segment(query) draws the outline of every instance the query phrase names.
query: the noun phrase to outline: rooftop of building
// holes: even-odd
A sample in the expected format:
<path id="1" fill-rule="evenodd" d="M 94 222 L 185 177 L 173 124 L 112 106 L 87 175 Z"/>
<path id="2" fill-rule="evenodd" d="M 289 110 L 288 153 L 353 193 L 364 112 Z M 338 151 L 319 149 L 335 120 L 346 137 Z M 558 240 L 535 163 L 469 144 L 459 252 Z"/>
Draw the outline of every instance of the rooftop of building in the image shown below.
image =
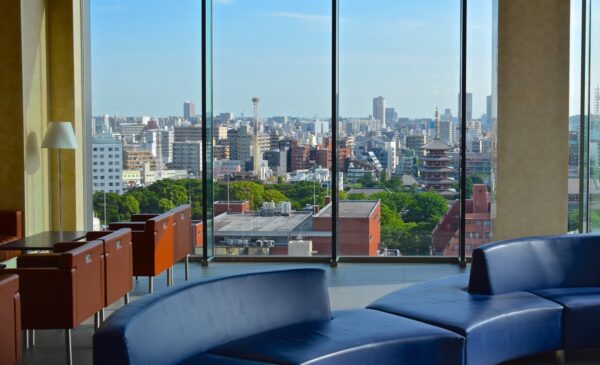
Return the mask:
<path id="1" fill-rule="evenodd" d="M 119 140 L 116 137 L 111 134 L 103 133 L 105 134 L 94 134 L 93 137 L 92 142 L 94 145 L 97 144 L 121 144 Z"/>
<path id="2" fill-rule="evenodd" d="M 385 188 L 353 188 L 346 193 L 348 194 L 364 194 L 368 196 L 372 194 L 389 192 L 389 190 Z"/>
<path id="3" fill-rule="evenodd" d="M 436 138 L 422 147 L 422 149 L 427 150 L 450 150 L 453 148 L 439 139 Z"/>
<path id="4" fill-rule="evenodd" d="M 362 200 L 358 201 L 348 200 L 339 201 L 339 211 L 338 213 L 340 218 L 368 218 L 379 204 L 379 200 Z M 331 217 L 332 204 L 327 204 L 315 217 Z"/>
<path id="5" fill-rule="evenodd" d="M 289 215 L 261 215 L 256 212 L 251 212 L 247 213 L 224 213 L 219 215 L 214 218 L 214 232 L 215 236 L 242 236 L 253 237 L 276 236 L 288 236 L 291 232 L 296 231 L 303 230 L 302 224 L 311 217 L 311 212 L 294 212 Z"/>

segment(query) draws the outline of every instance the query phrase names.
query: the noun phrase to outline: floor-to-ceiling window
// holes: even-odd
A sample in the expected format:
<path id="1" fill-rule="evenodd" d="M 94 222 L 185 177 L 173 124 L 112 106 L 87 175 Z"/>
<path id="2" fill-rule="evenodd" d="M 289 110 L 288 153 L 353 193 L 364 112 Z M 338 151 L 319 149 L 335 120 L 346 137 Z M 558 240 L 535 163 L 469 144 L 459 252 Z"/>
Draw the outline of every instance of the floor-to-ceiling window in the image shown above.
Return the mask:
<path id="1" fill-rule="evenodd" d="M 357 205 L 367 214 L 374 202 L 378 202 L 379 248 L 370 255 L 401 256 L 459 255 L 453 242 L 458 243 L 460 223 L 459 187 L 460 149 L 460 80 L 461 22 L 460 1 L 407 2 L 340 0 L 339 25 L 339 115 L 339 148 L 344 157 L 339 231 L 344 233 L 346 220 L 358 214 Z M 473 113 L 472 94 L 468 94 L 467 119 L 471 122 Z M 353 255 L 352 250 L 344 251 L 344 237 L 340 234 L 340 255 Z"/>
<path id="2" fill-rule="evenodd" d="M 201 194 L 202 153 L 201 112 L 201 68 L 202 60 L 201 3 L 196 0 L 183 0 L 175 2 L 156 0 L 110 1 L 90 0 L 92 121 L 92 140 L 91 149 L 94 228 L 102 227 L 111 222 L 128 220 L 135 213 L 160 213 L 184 203 L 191 203 L 194 220 L 202 218 Z"/>
<path id="3" fill-rule="evenodd" d="M 494 121 L 492 84 L 493 76 L 492 62 L 493 50 L 493 0 L 469 1 L 467 20 L 467 112 L 467 118 L 465 162 L 466 167 L 465 216 L 465 255 L 470 256 L 474 248 L 493 240 L 493 234 L 491 214 L 492 187 L 494 182 L 494 177 L 492 173 L 492 151 L 496 121 Z M 458 250 L 457 243 L 455 238 L 453 248 Z"/>
<path id="4" fill-rule="evenodd" d="M 461 16 L 461 1 L 437 1 L 433 3 L 341 0 L 279 1 L 212 1 L 208 0 L 104 2 L 91 0 L 93 167 L 94 210 L 97 225 L 127 219 L 135 212 L 159 213 L 183 203 L 191 203 L 194 219 L 205 219 L 207 251 L 198 248 L 197 253 L 208 256 L 458 256 L 463 241 L 468 255 L 474 247 L 492 239 L 490 220 L 492 138 L 492 1 L 469 3 L 467 18 Z M 334 185 L 338 189 L 337 226 L 333 218 Z M 461 196 L 461 161 L 465 159 L 466 186 Z M 467 58 L 463 59 L 461 33 L 466 25 Z M 461 86 L 463 61 L 467 64 L 465 90 Z M 337 239 L 337 249 L 332 253 L 332 240 Z M 461 214 L 461 198 L 466 202 Z M 331 112 L 337 102 L 338 113 Z"/>
<path id="5" fill-rule="evenodd" d="M 332 10 L 330 1 L 316 0 L 297 1 L 287 0 L 261 1 L 214 1 L 212 34 L 213 46 L 213 135 L 213 176 L 214 248 L 214 256 L 331 256 L 331 209 L 332 173 L 331 92 L 331 38 Z"/>

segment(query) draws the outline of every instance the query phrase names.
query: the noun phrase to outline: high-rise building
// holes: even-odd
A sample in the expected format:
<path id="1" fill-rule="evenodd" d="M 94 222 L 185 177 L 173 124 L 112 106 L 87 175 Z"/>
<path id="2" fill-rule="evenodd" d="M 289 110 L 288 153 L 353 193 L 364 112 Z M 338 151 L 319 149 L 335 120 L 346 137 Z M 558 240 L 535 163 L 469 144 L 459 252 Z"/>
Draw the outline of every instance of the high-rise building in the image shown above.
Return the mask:
<path id="1" fill-rule="evenodd" d="M 109 193 L 122 193 L 122 175 L 121 166 L 123 155 L 121 143 L 118 139 L 109 134 L 98 134 L 93 136 L 92 145 L 92 174 L 93 191 L 103 191 Z"/>
<path id="2" fill-rule="evenodd" d="M 189 174 L 192 174 L 197 177 L 201 176 L 202 162 L 202 141 L 188 141 L 184 142 L 173 142 L 173 161 L 171 164 L 171 169 L 187 170 Z"/>
<path id="3" fill-rule="evenodd" d="M 196 125 L 192 126 L 183 126 L 174 128 L 174 142 L 198 141 L 202 141 L 202 130 L 200 125 Z"/>
<path id="4" fill-rule="evenodd" d="M 385 114 L 386 126 L 388 126 L 391 124 L 396 122 L 398 118 L 398 116 L 395 110 L 395 108 L 385 108 Z"/>
<path id="5" fill-rule="evenodd" d="M 149 163 L 151 170 L 156 170 L 156 158 L 152 155 L 151 151 L 141 149 L 129 148 L 123 148 L 123 169 L 128 170 L 141 170 L 145 163 Z"/>
<path id="6" fill-rule="evenodd" d="M 194 102 L 189 101 L 185 101 L 183 107 L 183 111 L 184 119 L 188 121 L 192 121 L 196 116 L 196 107 Z"/>
<path id="7" fill-rule="evenodd" d="M 248 126 L 241 126 L 240 128 L 236 129 L 229 130 L 227 140 L 228 138 L 230 158 L 231 160 L 248 161 L 251 156 L 251 147 L 253 143 L 253 135 L 249 131 Z"/>
<path id="8" fill-rule="evenodd" d="M 386 126 L 385 102 L 385 98 L 381 96 L 380 96 L 373 98 L 373 118 L 380 121 L 382 127 Z"/>
<path id="9" fill-rule="evenodd" d="M 491 127 L 493 118 L 492 113 L 492 96 L 490 95 L 489 94 L 486 98 L 486 119 L 487 127 L 489 128 Z"/>
<path id="10" fill-rule="evenodd" d="M 466 96 L 466 120 L 470 122 L 473 118 L 473 104 L 472 93 L 467 93 Z M 459 119 L 461 116 L 462 110 L 461 95 L 459 92 L 458 97 L 458 101 Z"/>
<path id="11" fill-rule="evenodd" d="M 405 137 L 405 144 L 406 148 L 411 150 L 418 151 L 426 144 L 426 137 L 423 133 L 418 135 L 409 135 Z"/>
<path id="12" fill-rule="evenodd" d="M 172 148 L 174 141 L 174 130 L 160 130 L 160 138 L 161 144 L 160 142 L 162 157 L 162 163 L 168 163 L 172 162 L 173 152 Z"/>

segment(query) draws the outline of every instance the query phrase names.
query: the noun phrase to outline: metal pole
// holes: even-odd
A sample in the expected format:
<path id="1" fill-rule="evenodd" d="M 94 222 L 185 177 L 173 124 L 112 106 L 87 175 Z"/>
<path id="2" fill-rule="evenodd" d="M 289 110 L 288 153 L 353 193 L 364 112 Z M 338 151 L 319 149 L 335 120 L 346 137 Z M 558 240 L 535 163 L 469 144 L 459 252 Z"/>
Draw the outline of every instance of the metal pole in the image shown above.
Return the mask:
<path id="1" fill-rule="evenodd" d="M 58 149 L 58 221 L 59 231 L 62 231 L 62 173 L 61 168 L 62 170 L 61 161 L 61 149 Z"/>
<path id="2" fill-rule="evenodd" d="M 337 267 L 338 252 L 337 243 L 338 202 L 338 161 L 337 154 L 338 134 L 337 130 L 338 116 L 338 34 L 338 20 L 339 15 L 338 10 L 338 0 L 332 0 L 332 60 L 332 74 L 331 115 L 331 128 L 332 142 L 331 146 L 332 172 L 331 207 L 332 227 L 331 238 L 331 267 Z"/>
<path id="3" fill-rule="evenodd" d="M 461 82 L 460 86 L 461 98 L 461 113 L 460 117 L 461 127 L 460 167 L 460 223 L 459 246 L 459 265 L 462 267 L 466 266 L 466 245 L 465 241 L 466 215 L 466 144 L 467 120 L 466 113 L 467 87 L 467 0 L 461 0 L 461 68 L 460 72 Z"/>

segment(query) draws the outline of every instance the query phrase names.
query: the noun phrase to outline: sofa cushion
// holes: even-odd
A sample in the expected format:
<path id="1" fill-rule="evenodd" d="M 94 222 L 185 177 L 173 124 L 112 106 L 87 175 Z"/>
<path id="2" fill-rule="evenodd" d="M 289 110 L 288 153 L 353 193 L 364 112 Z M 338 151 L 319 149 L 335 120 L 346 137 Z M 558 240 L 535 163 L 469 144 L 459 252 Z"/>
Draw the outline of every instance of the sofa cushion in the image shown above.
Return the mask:
<path id="1" fill-rule="evenodd" d="M 562 306 L 528 292 L 519 292 L 490 296 L 469 294 L 467 290 L 468 274 L 460 274 L 417 284 L 382 297 L 367 307 L 414 319 L 450 330 L 466 337 L 466 361 L 470 364 L 496 364 L 503 361 L 528 355 L 562 348 L 562 331 L 561 324 Z"/>
<path id="2" fill-rule="evenodd" d="M 579 288 L 558 288 L 533 291 L 536 294 L 560 304 L 564 307 L 563 318 L 563 332 L 565 348 L 590 347 L 600 346 L 600 287 L 583 287 Z"/>
<path id="3" fill-rule="evenodd" d="M 278 329 L 222 345 L 209 350 L 208 352 L 225 356 L 279 364 L 384 364 L 388 363 L 409 364 L 462 364 L 464 338 L 449 331 L 408 319 L 373 310 L 361 309 L 334 312 L 331 320 L 307 322 Z"/>
<path id="4" fill-rule="evenodd" d="M 205 353 L 200 353 L 181 362 L 176 365 L 255 365 L 268 364 L 266 363 L 253 361 L 233 358 L 216 355 Z"/>

